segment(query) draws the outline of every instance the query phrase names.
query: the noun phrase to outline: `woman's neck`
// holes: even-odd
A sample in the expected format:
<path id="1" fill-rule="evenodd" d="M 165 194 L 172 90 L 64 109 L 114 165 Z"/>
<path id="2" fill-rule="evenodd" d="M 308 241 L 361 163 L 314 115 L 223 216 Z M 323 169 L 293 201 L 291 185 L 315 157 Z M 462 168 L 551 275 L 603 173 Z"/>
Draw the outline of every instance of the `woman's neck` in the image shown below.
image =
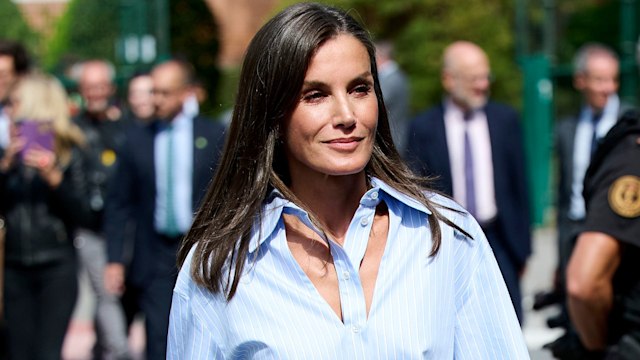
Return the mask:
<path id="1" fill-rule="evenodd" d="M 326 176 L 315 179 L 306 179 L 298 183 L 292 181 L 291 190 L 315 215 L 332 238 L 339 243 L 342 244 L 350 223 L 359 205 L 359 201 L 367 190 L 367 184 L 364 172 L 347 176 Z"/>

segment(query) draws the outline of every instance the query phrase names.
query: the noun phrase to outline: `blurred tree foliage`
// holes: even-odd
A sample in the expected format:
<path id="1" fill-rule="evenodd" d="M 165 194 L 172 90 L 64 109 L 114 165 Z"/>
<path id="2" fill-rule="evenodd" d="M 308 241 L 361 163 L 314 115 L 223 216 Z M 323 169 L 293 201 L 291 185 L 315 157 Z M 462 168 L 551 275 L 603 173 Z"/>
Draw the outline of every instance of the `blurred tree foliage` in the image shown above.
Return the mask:
<path id="1" fill-rule="evenodd" d="M 201 107 L 201 112 L 205 114 L 211 114 L 214 110 L 213 104 L 217 102 L 215 97 L 220 75 L 216 64 L 218 48 L 218 30 L 213 18 L 207 6 L 203 0 L 170 0 L 170 9 L 171 19 L 170 28 L 172 53 L 185 59 L 194 65 L 198 79 L 206 91 L 208 98 Z"/>
<path id="2" fill-rule="evenodd" d="M 621 38 L 621 29 L 620 20 L 622 0 L 586 0 L 578 2 L 566 0 L 557 2 L 557 45 L 555 57 L 554 100 L 555 111 L 558 119 L 576 112 L 581 104 L 581 96 L 573 87 L 572 64 L 574 56 L 579 48 L 586 43 L 595 42 L 604 44 L 620 54 Z M 539 28 L 543 18 L 533 18 L 533 26 Z M 636 16 L 636 30 L 640 24 L 640 11 Z M 625 77 L 620 80 L 625 81 Z"/>
<path id="3" fill-rule="evenodd" d="M 66 65 L 79 59 L 98 58 L 108 59 L 113 62 L 115 58 L 116 39 L 118 34 L 119 0 L 71 0 L 65 13 L 58 22 L 55 33 L 50 41 L 47 52 L 43 61 L 45 67 L 50 70 L 63 71 Z"/>
<path id="4" fill-rule="evenodd" d="M 597 42 L 605 44 L 615 50 L 619 50 L 619 46 L 621 42 L 620 33 L 620 0 L 609 0 L 595 3 L 589 3 L 579 8 L 561 9 L 560 14 L 558 37 L 561 40 L 558 45 L 558 54 L 557 58 L 559 63 L 570 63 L 575 53 L 579 47 L 589 42 Z"/>
<path id="5" fill-rule="evenodd" d="M 40 37 L 29 26 L 24 19 L 21 12 L 12 1 L 4 0 L 0 0 L 0 38 L 9 39 L 23 43 L 28 48 L 32 54 L 38 55 L 40 52 Z"/>
<path id="6" fill-rule="evenodd" d="M 122 0 L 71 0 L 64 16 L 60 19 L 55 33 L 49 45 L 49 50 L 45 59 L 45 64 L 48 69 L 61 73 L 68 64 L 78 60 L 93 58 L 105 58 L 118 65 L 117 48 L 116 50 L 120 28 Z M 170 27 L 171 41 L 170 47 L 172 54 L 191 62 L 194 66 L 201 82 L 209 94 L 214 94 L 219 75 L 215 65 L 217 49 L 217 30 L 212 16 L 203 0 L 169 0 Z M 135 0 L 139 1 L 147 1 L 148 17 L 150 26 L 154 25 L 156 0 Z M 125 87 L 126 77 L 132 74 L 120 72 L 121 89 Z M 149 70 L 150 65 L 141 65 L 138 71 Z M 211 107 L 205 104 L 204 110 Z"/>
<path id="7" fill-rule="evenodd" d="M 349 10 L 351 14 L 365 25 L 376 39 L 385 39 L 395 42 L 395 59 L 407 73 L 411 81 L 413 110 L 417 111 L 433 105 L 442 100 L 442 90 L 440 82 L 441 54 L 446 46 L 455 40 L 466 40 L 474 42 L 486 50 L 491 61 L 494 83 L 492 87 L 493 98 L 519 107 L 521 100 L 521 76 L 515 59 L 513 21 L 514 14 L 513 1 L 503 0 L 418 0 L 386 1 L 354 0 L 325 0 L 321 2 Z M 282 7 L 298 2 L 293 0 L 284 0 Z"/>

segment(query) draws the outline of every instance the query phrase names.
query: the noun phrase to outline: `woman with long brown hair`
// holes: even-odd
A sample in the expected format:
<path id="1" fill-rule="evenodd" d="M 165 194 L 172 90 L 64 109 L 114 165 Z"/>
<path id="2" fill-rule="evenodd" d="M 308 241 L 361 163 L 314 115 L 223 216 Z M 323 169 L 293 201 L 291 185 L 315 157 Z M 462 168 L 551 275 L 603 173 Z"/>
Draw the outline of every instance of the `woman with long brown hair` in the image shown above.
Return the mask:
<path id="1" fill-rule="evenodd" d="M 458 205 L 428 188 L 428 182 L 413 175 L 403 164 L 393 144 L 375 65 L 375 50 L 367 31 L 345 12 L 319 4 L 305 3 L 289 7 L 269 21 L 252 40 L 243 65 L 238 96 L 221 164 L 178 256 L 182 268 L 174 292 L 169 333 L 168 359 L 252 358 L 349 359 L 427 358 L 439 359 L 524 358 L 528 357 L 513 307 L 488 243 L 474 219 Z"/>

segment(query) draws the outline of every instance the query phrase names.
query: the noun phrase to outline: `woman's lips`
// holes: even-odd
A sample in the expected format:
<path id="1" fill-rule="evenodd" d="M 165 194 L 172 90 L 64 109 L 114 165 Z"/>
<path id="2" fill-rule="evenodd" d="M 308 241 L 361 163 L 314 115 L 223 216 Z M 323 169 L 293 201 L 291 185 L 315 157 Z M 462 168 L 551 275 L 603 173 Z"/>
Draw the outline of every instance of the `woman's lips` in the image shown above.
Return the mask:
<path id="1" fill-rule="evenodd" d="M 341 151 L 351 151 L 357 148 L 359 144 L 364 138 L 360 137 L 350 137 L 348 138 L 338 138 L 323 142 L 330 146 L 330 148 Z"/>

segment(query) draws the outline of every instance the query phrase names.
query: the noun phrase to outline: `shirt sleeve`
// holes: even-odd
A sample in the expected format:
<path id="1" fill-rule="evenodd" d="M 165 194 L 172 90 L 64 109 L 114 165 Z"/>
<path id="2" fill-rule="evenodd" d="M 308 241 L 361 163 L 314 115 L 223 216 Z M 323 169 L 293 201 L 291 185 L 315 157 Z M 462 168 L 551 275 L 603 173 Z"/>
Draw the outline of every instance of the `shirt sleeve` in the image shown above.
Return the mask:
<path id="1" fill-rule="evenodd" d="M 170 315 L 167 351 L 167 360 L 176 360 L 189 359 L 194 360 L 225 359 L 221 349 L 213 337 L 213 334 L 205 320 L 194 314 L 193 307 L 197 306 L 192 299 L 183 293 L 174 290 Z M 195 286 L 192 282 L 190 285 Z"/>
<path id="2" fill-rule="evenodd" d="M 470 258 L 465 260 L 465 265 L 460 276 L 462 280 L 461 290 L 458 296 L 454 345 L 454 359 L 530 359 L 524 340 L 523 335 L 507 290 L 506 286 L 494 257 L 485 236 L 474 221 L 470 251 L 461 253 Z"/>

